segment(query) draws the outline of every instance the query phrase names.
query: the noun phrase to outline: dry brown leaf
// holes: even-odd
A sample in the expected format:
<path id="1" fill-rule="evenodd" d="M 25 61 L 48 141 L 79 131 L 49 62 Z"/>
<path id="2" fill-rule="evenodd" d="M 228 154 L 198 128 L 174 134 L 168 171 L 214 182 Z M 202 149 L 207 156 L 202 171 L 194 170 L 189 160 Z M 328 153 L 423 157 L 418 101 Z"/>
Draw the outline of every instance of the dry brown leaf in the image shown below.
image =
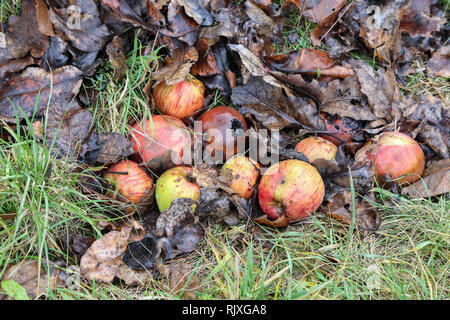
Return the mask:
<path id="1" fill-rule="evenodd" d="M 119 230 L 109 232 L 98 239 L 97 239 L 85 253 L 81 259 L 80 265 L 81 271 L 81 275 L 86 278 L 93 280 L 98 280 L 110 283 L 119 273 L 119 269 L 121 258 L 127 247 L 129 237 L 132 226 L 126 226 Z"/>
<path id="2" fill-rule="evenodd" d="M 61 280 L 59 279 L 60 269 L 55 267 L 54 263 L 50 262 L 50 279 L 45 268 L 46 267 L 45 262 L 40 263 L 34 260 L 26 260 L 15 265 L 11 265 L 7 267 L 1 279 L 2 280 L 12 280 L 16 282 L 24 288 L 30 298 L 36 298 L 46 294 L 48 289 L 55 290 L 57 286 L 62 286 Z"/>
<path id="3" fill-rule="evenodd" d="M 196 299 L 196 294 L 201 288 L 201 284 L 194 273 L 191 265 L 187 263 L 178 263 L 174 264 L 163 265 L 162 273 L 168 278 L 169 284 L 169 288 L 171 289 L 172 293 L 178 295 L 182 293 L 183 299 Z"/>
<path id="4" fill-rule="evenodd" d="M 48 9 L 44 0 L 36 0 L 36 16 L 39 29 L 39 31 L 43 34 L 48 36 L 55 37 L 55 32 L 54 34 L 53 26 L 51 22 Z"/>
<path id="5" fill-rule="evenodd" d="M 30 56 L 27 56 L 27 57 L 19 59 L 10 60 L 6 62 L 0 63 L 0 83 L 6 83 L 12 77 L 14 73 L 21 71 L 27 67 L 29 65 L 34 63 L 34 59 Z"/>
<path id="6" fill-rule="evenodd" d="M 165 65 L 156 72 L 155 72 L 152 80 L 159 82 L 166 81 L 167 85 L 175 84 L 185 79 L 189 75 L 191 67 L 197 62 L 199 57 L 197 50 L 193 47 L 192 47 L 175 50 L 173 58 L 167 57 Z"/>
<path id="7" fill-rule="evenodd" d="M 120 259 L 119 266 L 119 270 L 117 275 L 115 275 L 126 283 L 124 284 L 131 285 L 143 285 L 153 279 L 153 274 L 148 270 L 134 270 L 130 268 L 121 260 Z"/>
<path id="8" fill-rule="evenodd" d="M 372 51 L 374 49 L 377 56 L 388 64 L 390 64 L 394 62 L 401 47 L 401 33 L 399 30 L 400 21 L 409 5 L 409 0 L 401 0 L 397 1 L 388 1 L 381 5 L 375 6 L 370 6 L 366 9 L 368 14 L 361 20 L 360 37 L 368 48 Z"/>
<path id="9" fill-rule="evenodd" d="M 31 1 L 23 1 L 21 6 L 22 12 L 21 17 L 13 15 L 9 18 L 8 26 L 5 32 L 6 33 L 0 32 L 0 62 L 4 62 L 13 59 L 21 58 L 30 53 L 32 57 L 37 58 L 41 57 L 46 51 L 49 45 L 49 37 L 41 33 L 39 30 L 36 14 L 35 2 L 30 0 Z"/>
<path id="10" fill-rule="evenodd" d="M 300 73 L 310 75 L 316 75 L 327 76 L 337 78 L 345 78 L 354 75 L 354 71 L 346 67 L 337 65 L 336 61 L 330 58 L 326 52 L 320 50 L 308 48 L 305 48 L 300 51 L 295 51 L 291 53 L 265 57 L 265 60 L 273 67 L 282 72 L 291 73 Z"/>
<path id="11" fill-rule="evenodd" d="M 407 187 L 402 189 L 402 193 L 410 196 L 413 198 L 426 198 L 442 194 L 446 194 L 450 192 L 450 159 L 444 159 L 435 163 L 425 170 L 422 176 L 422 179 Z"/>
<path id="12" fill-rule="evenodd" d="M 208 40 L 204 38 L 200 38 L 197 43 L 196 46 L 198 52 L 199 58 L 197 62 L 192 66 L 191 70 L 191 74 L 196 75 L 205 76 L 209 76 L 214 75 L 220 73 L 215 56 L 210 47 Z"/>
<path id="13" fill-rule="evenodd" d="M 106 52 L 108 55 L 111 63 L 114 69 L 113 80 L 120 81 L 125 75 L 128 69 L 127 64 L 126 57 L 123 45 L 123 40 L 119 36 L 115 36 L 112 41 L 112 42 L 108 44 L 106 48 Z"/>
<path id="14" fill-rule="evenodd" d="M 67 105 L 78 92 L 82 81 L 82 75 L 80 70 L 72 66 L 65 66 L 50 73 L 40 68 L 30 67 L 6 83 L 0 84 L 0 117 L 4 117 L 8 121 L 15 122 L 15 116 L 18 115 L 19 119 L 26 117 L 30 118 L 34 115 L 41 116 L 44 112 L 50 99 L 54 100 L 63 101 Z M 23 112 L 16 110 L 20 107 Z"/>
<path id="15" fill-rule="evenodd" d="M 275 220 L 270 219 L 265 215 L 263 215 L 252 219 L 257 223 L 271 226 L 279 228 L 286 227 L 288 226 L 290 222 L 288 221 L 284 215 Z"/>
<path id="16" fill-rule="evenodd" d="M 58 9 L 53 6 L 50 10 L 50 18 L 56 33 L 59 37 L 71 43 L 76 48 L 84 52 L 96 52 L 104 49 L 110 36 L 110 33 L 106 25 L 102 23 L 96 3 L 92 0 L 72 0 L 65 9 L 65 7 Z M 75 11 L 72 6 L 77 6 Z"/>
<path id="17" fill-rule="evenodd" d="M 376 76 L 371 68 L 367 63 L 360 61 L 354 61 L 353 64 L 354 70 L 361 86 L 361 90 L 366 96 L 373 114 L 378 118 L 384 118 L 389 122 L 393 119 L 391 102 L 398 101 L 399 91 L 396 83 L 394 73 L 392 69 L 385 71 L 382 69 L 378 69 L 378 76 Z"/>
<path id="18" fill-rule="evenodd" d="M 450 76 L 450 45 L 445 46 L 441 47 L 438 51 L 434 52 L 432 58 L 428 61 L 427 66 L 428 70 L 434 75 L 449 78 Z"/>
<path id="19" fill-rule="evenodd" d="M 355 216 L 353 217 L 352 199 L 352 194 L 350 190 L 346 190 L 339 193 L 328 199 L 328 203 L 325 209 L 324 208 L 325 213 L 349 225 L 353 224 L 353 219 L 356 227 L 363 231 L 374 231 L 378 229 L 381 223 L 381 219 L 377 210 L 366 200 L 355 197 Z M 373 196 L 369 193 L 369 197 L 373 200 Z"/>

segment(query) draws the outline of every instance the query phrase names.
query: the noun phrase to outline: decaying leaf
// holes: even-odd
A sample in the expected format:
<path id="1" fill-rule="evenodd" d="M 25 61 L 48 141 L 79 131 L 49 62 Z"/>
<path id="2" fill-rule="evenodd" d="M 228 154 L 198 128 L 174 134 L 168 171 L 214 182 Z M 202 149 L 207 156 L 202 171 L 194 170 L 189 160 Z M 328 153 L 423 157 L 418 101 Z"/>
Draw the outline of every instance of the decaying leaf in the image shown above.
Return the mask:
<path id="1" fill-rule="evenodd" d="M 93 280 L 98 280 L 110 283 L 119 272 L 120 260 L 127 247 L 130 232 L 132 228 L 131 226 L 126 226 L 119 230 L 109 232 L 94 242 L 91 246 L 85 253 L 81 259 L 80 265 L 81 269 L 81 275 L 86 278 Z"/>
<path id="2" fill-rule="evenodd" d="M 191 70 L 191 74 L 196 75 L 205 76 L 209 76 L 214 75 L 220 73 L 215 56 L 212 50 L 210 49 L 208 41 L 204 37 L 198 40 L 197 45 L 196 45 L 199 57 L 198 61 L 192 66 Z"/>
<path id="3" fill-rule="evenodd" d="M 410 196 L 414 198 L 426 198 L 442 194 L 446 194 L 450 192 L 450 159 L 443 159 L 433 164 L 428 168 L 424 172 L 421 179 L 413 184 L 402 189 L 402 193 Z"/>
<path id="4" fill-rule="evenodd" d="M 16 282 L 26 290 L 27 295 L 31 298 L 37 298 L 46 294 L 47 294 L 48 290 L 55 290 L 57 286 L 63 286 L 59 277 L 60 269 L 56 268 L 55 264 L 51 262 L 49 263 L 50 269 L 46 269 L 47 265 L 46 262 L 39 263 L 37 260 L 26 260 L 15 265 L 11 265 L 7 267 L 1 279 L 2 281 L 7 280 L 12 280 Z M 0 301 L 2 298 L 0 294 Z"/>
<path id="5" fill-rule="evenodd" d="M 20 119 L 26 117 L 30 118 L 33 116 L 38 117 L 43 115 L 50 100 L 62 102 L 67 105 L 78 92 L 82 82 L 80 70 L 72 66 L 65 66 L 56 70 L 51 73 L 39 68 L 29 67 L 19 75 L 15 76 L 8 82 L 0 84 L 0 116 L 11 122 L 16 122 L 16 116 Z"/>
<path id="6" fill-rule="evenodd" d="M 38 26 L 38 22 L 36 16 L 36 7 L 34 1 L 24 0 L 21 4 L 22 13 L 20 17 L 14 15 L 9 18 L 8 25 L 5 33 L 0 32 L 0 62 L 4 62 L 13 59 L 21 58 L 30 53 L 32 57 L 37 58 L 41 57 L 47 49 L 49 44 L 49 37 L 41 33 Z"/>
<path id="7" fill-rule="evenodd" d="M 367 16 L 362 21 L 360 31 L 360 37 L 370 50 L 375 50 L 377 57 L 389 64 L 395 61 L 401 46 L 401 32 L 399 32 L 400 21 L 409 5 L 409 0 L 400 0 L 398 1 L 388 1 L 382 5 L 376 6 L 370 6 L 366 8 Z"/>
<path id="8" fill-rule="evenodd" d="M 429 37 L 433 31 L 439 31 L 441 26 L 446 22 L 446 19 L 441 17 L 437 16 L 430 17 L 430 8 L 432 4 L 430 0 L 410 0 L 410 3 L 400 21 L 399 30 L 401 32 L 407 32 L 411 35 L 419 35 L 423 37 Z"/>
<path id="9" fill-rule="evenodd" d="M 438 76 L 446 77 L 450 77 L 450 45 L 448 45 L 440 48 L 437 52 L 433 53 L 432 57 L 428 62 L 427 66 L 429 71 L 434 74 Z"/>
<path id="10" fill-rule="evenodd" d="M 392 69 L 385 71 L 382 69 L 378 70 L 378 76 L 375 76 L 374 72 L 367 63 L 360 61 L 354 61 L 354 70 L 361 86 L 361 90 L 367 97 L 372 113 L 378 118 L 382 118 L 386 119 L 390 122 L 392 120 L 391 107 L 392 102 L 398 99 L 399 94 L 397 85 L 396 85 L 394 73 Z"/>
<path id="11" fill-rule="evenodd" d="M 183 6 L 184 10 L 187 15 L 195 20 L 199 25 L 206 26 L 212 26 L 214 23 L 214 19 L 210 12 L 203 7 L 203 1 L 199 0 L 176 0 L 179 4 Z"/>
<path id="12" fill-rule="evenodd" d="M 97 146 L 86 155 L 85 160 L 88 163 L 100 163 L 104 164 L 113 163 L 120 159 L 120 158 L 128 156 L 134 153 L 133 149 L 132 144 L 129 139 L 122 135 L 118 133 L 105 133 L 97 136 L 96 143 Z"/>
<path id="13" fill-rule="evenodd" d="M 345 190 L 328 199 L 328 203 L 324 211 L 332 217 L 342 221 L 347 224 L 351 225 L 353 222 L 361 231 L 376 231 L 381 224 L 381 219 L 378 212 L 367 200 L 356 197 L 355 200 L 355 208 L 353 208 L 352 198 L 352 194 L 350 190 Z M 354 210 L 354 216 L 352 215 Z M 373 201 L 373 194 L 372 199 Z"/>
<path id="14" fill-rule="evenodd" d="M 0 83 L 6 83 L 13 74 L 17 72 L 21 71 L 31 64 L 33 64 L 34 60 L 31 56 L 29 56 L 24 58 L 6 61 L 7 62 L 0 63 Z"/>
<path id="15" fill-rule="evenodd" d="M 58 35 L 65 40 L 69 41 L 76 48 L 84 52 L 97 52 L 105 47 L 110 36 L 109 30 L 102 22 L 100 18 L 96 3 L 92 0 L 73 0 L 67 8 L 50 8 L 50 18 Z"/>
<path id="16" fill-rule="evenodd" d="M 193 209 L 195 208 L 193 199 L 183 198 L 178 198 L 173 201 L 171 205 L 168 209 L 161 213 L 156 223 L 156 235 L 161 237 L 165 236 L 169 238 L 173 238 L 178 229 L 185 224 L 190 222 L 194 220 L 195 218 Z"/>
<path id="17" fill-rule="evenodd" d="M 109 57 L 110 61 L 113 66 L 114 70 L 113 79 L 117 81 L 122 79 L 125 75 L 128 69 L 127 67 L 125 51 L 124 50 L 123 41 L 121 37 L 115 36 L 110 44 L 106 47 L 106 51 Z"/>
<path id="18" fill-rule="evenodd" d="M 182 294 L 184 299 L 194 299 L 196 291 L 200 290 L 201 286 L 193 270 L 192 266 L 188 263 L 178 263 L 172 264 L 164 265 L 162 271 L 164 275 L 168 278 L 169 282 L 169 287 L 172 291 L 173 294 Z"/>
<path id="19" fill-rule="evenodd" d="M 330 58 L 326 52 L 320 50 L 308 48 L 304 48 L 304 49 L 287 54 L 265 57 L 265 60 L 273 67 L 282 72 L 291 73 L 299 73 L 309 75 L 314 75 L 327 76 L 335 78 L 345 78 L 354 75 L 353 70 L 343 66 L 337 65 L 336 61 Z"/>
<path id="20" fill-rule="evenodd" d="M 317 109 L 304 101 L 301 102 L 293 98 L 291 99 L 283 94 L 283 90 L 278 87 L 270 85 L 260 78 L 252 77 L 245 86 L 239 86 L 232 89 L 232 102 L 237 105 L 240 105 L 240 112 L 243 114 L 251 114 L 268 129 L 281 129 L 289 125 L 314 127 L 317 122 Z"/>
<path id="21" fill-rule="evenodd" d="M 183 80 L 187 77 L 190 72 L 191 68 L 198 60 L 198 54 L 197 50 L 193 47 L 185 48 L 184 47 L 175 51 L 173 58 L 167 57 L 165 65 L 157 71 L 154 75 L 153 80 L 156 82 L 166 81 L 167 85 L 175 84 Z"/>
<path id="22" fill-rule="evenodd" d="M 147 233 L 145 237 L 141 241 L 132 242 L 129 244 L 123 256 L 122 260 L 124 264 L 128 267 L 133 270 L 147 271 L 157 267 L 160 257 L 162 250 L 163 245 L 165 245 L 165 239 L 161 239 L 152 235 L 151 233 Z"/>
<path id="23" fill-rule="evenodd" d="M 168 28 L 170 31 L 177 35 L 177 39 L 184 42 L 190 46 L 193 46 L 196 42 L 198 38 L 200 31 L 198 28 L 199 24 L 193 19 L 188 16 L 183 6 L 180 5 L 177 0 L 173 0 L 168 4 L 168 9 L 167 18 L 170 25 Z"/>

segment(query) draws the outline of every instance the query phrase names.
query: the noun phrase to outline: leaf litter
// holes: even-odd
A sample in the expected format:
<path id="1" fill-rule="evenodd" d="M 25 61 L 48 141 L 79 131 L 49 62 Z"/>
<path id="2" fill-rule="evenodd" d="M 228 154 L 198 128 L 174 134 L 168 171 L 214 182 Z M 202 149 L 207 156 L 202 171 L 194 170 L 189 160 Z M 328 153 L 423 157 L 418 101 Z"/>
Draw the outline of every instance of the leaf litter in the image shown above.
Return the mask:
<path id="1" fill-rule="evenodd" d="M 231 102 L 248 121 L 256 135 L 262 129 L 280 129 L 282 141 L 281 159 L 308 159 L 293 150 L 294 140 L 306 134 L 334 135 L 337 129 L 333 124 L 341 120 L 351 127 L 351 139 L 340 146 L 336 161 L 316 161 L 312 163 L 322 175 L 327 191 L 320 211 L 348 225 L 354 225 L 363 232 L 376 232 L 381 223 L 381 216 L 373 204 L 378 200 L 370 193 L 375 184 L 369 167 L 354 161 L 355 152 L 373 136 L 382 132 L 399 130 L 415 138 L 426 152 L 427 166 L 421 180 L 402 189 L 402 193 L 411 197 L 426 198 L 448 193 L 449 107 L 442 95 L 416 94 L 404 89 L 404 70 L 413 70 L 414 56 L 423 56 L 428 74 L 448 78 L 448 53 L 446 21 L 442 8 L 434 0 L 389 1 L 373 7 L 371 0 L 357 0 L 347 3 L 341 0 L 285 1 L 280 9 L 270 1 L 245 1 L 240 4 L 226 1 L 188 1 L 66 0 L 57 1 L 22 1 L 20 16 L 11 16 L 0 34 L 0 117 L 2 125 L 23 126 L 29 118 L 37 137 L 60 157 L 67 156 L 89 168 L 108 165 L 134 154 L 128 136 L 117 132 L 99 133 L 94 130 L 97 116 L 88 110 L 90 101 L 80 94 L 81 84 L 108 61 L 115 71 L 111 80 L 117 83 L 125 80 L 128 71 L 127 56 L 131 47 L 129 41 L 137 35 L 150 47 L 162 47 L 163 63 L 151 65 L 155 69 L 145 90 L 152 105 L 151 87 L 158 82 L 177 84 L 191 74 L 203 81 L 211 98 L 216 91 Z M 95 170 L 91 178 L 82 178 L 83 191 L 96 198 L 119 203 L 119 220 L 114 223 L 100 219 L 99 227 L 105 233 L 97 239 L 73 234 L 68 244 L 71 254 L 80 264 L 80 273 L 84 278 L 111 282 L 118 277 L 128 284 L 139 284 L 158 277 L 158 272 L 165 276 L 174 295 L 183 292 L 185 298 L 193 297 L 199 285 L 189 262 L 171 262 L 195 251 L 205 235 L 206 220 L 236 226 L 244 221 L 285 229 L 289 223 L 282 218 L 274 220 L 263 215 L 256 200 L 257 192 L 248 200 L 237 197 L 221 179 L 217 166 L 195 166 L 193 177 L 201 187 L 200 198 L 195 207 L 190 199 L 176 199 L 164 213 L 151 204 L 138 209 L 123 201 L 109 198 L 98 181 L 102 171 Z M 316 24 L 309 38 L 314 46 L 280 53 L 274 44 L 280 43 L 287 15 L 297 9 L 303 18 Z M 1 279 L 16 281 L 31 299 L 46 294 L 36 287 L 36 282 L 48 282 L 47 270 L 41 271 L 32 260 L 24 266 L 10 266 Z M 368 51 L 373 63 L 356 58 L 350 53 Z M 49 272 L 52 286 L 60 285 L 52 268 Z M 29 274 L 25 279 L 14 275 L 20 268 L 26 268 L 18 274 Z M 353 203 L 351 187 L 359 194 Z M 147 171 L 155 178 L 161 172 Z"/>

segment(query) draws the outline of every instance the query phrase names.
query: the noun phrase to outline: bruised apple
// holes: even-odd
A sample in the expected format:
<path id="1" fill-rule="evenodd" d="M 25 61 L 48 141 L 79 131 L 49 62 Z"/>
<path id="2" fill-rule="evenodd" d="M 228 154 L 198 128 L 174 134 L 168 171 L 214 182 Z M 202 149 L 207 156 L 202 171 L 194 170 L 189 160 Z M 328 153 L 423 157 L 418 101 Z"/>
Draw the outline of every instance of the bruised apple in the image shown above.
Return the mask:
<path id="1" fill-rule="evenodd" d="M 369 161 L 376 178 L 380 184 L 393 179 L 401 185 L 411 184 L 419 179 L 424 170 L 425 164 L 425 156 L 419 144 L 413 139 L 407 135 L 400 132 L 385 132 L 376 136 L 367 144 L 356 153 L 355 160 L 361 163 Z"/>
<path id="2" fill-rule="evenodd" d="M 237 142 L 238 144 L 238 137 L 244 137 L 244 133 L 248 128 L 245 120 L 241 113 L 239 113 L 236 109 L 225 106 L 219 106 L 205 112 L 198 120 L 202 122 L 202 132 L 207 135 L 206 147 L 212 156 L 215 156 L 219 150 L 222 154 L 225 161 L 235 155 L 238 151 Z"/>
<path id="3" fill-rule="evenodd" d="M 284 160 L 269 167 L 265 172 L 261 178 L 258 190 L 259 203 L 262 210 L 269 218 L 276 219 L 283 218 L 289 222 L 305 218 L 314 213 L 321 204 L 324 196 L 325 187 L 321 176 L 315 167 L 303 161 L 297 160 Z"/>
<path id="4" fill-rule="evenodd" d="M 221 177 L 234 193 L 241 197 L 245 199 L 249 199 L 253 194 L 253 189 L 258 179 L 261 166 L 259 163 L 247 157 L 240 155 L 238 155 L 231 158 L 222 166 L 221 171 Z"/>
<path id="5" fill-rule="evenodd" d="M 325 139 L 320 137 L 316 137 L 312 136 L 301 140 L 295 147 L 295 151 L 303 153 L 307 157 L 310 162 L 312 162 L 318 159 L 322 159 L 331 160 L 335 159 L 338 149 L 336 145 L 329 141 Z"/>
<path id="6" fill-rule="evenodd" d="M 191 199 L 195 202 L 199 199 L 200 193 L 200 188 L 196 183 L 191 180 L 192 168 L 184 166 L 178 166 L 165 171 L 159 178 L 156 183 L 155 193 L 155 197 L 158 208 L 162 212 L 170 208 L 172 201 L 178 198 L 187 198 Z"/>
<path id="7" fill-rule="evenodd" d="M 205 99 L 204 98 L 205 88 L 202 82 L 194 78 L 193 78 L 171 85 L 167 85 L 164 81 L 155 86 L 153 90 L 153 96 L 157 109 L 163 114 L 170 115 L 182 119 L 190 116 L 203 107 Z"/>
<path id="8" fill-rule="evenodd" d="M 153 201 L 154 187 L 153 180 L 136 162 L 129 160 L 123 160 L 114 164 L 108 169 L 104 175 L 104 177 L 108 182 L 114 188 L 114 192 L 111 192 L 107 195 L 115 199 L 115 194 L 119 194 L 129 201 L 135 204 L 149 204 Z"/>
<path id="9" fill-rule="evenodd" d="M 187 128 L 182 121 L 177 118 L 171 116 L 153 115 L 152 118 L 144 122 L 134 124 L 131 131 L 131 141 L 135 152 L 134 159 L 138 162 L 144 162 L 150 169 L 165 169 L 182 164 L 182 160 L 184 148 L 190 148 L 191 139 Z"/>

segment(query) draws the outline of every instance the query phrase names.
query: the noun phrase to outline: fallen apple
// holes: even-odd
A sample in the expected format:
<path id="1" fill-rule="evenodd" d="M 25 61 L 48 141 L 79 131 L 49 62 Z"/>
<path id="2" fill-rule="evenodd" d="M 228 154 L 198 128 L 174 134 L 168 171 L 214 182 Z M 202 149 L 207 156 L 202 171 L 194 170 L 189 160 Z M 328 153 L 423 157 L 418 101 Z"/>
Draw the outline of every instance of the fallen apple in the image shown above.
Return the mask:
<path id="1" fill-rule="evenodd" d="M 132 126 L 131 135 L 130 139 L 133 145 L 134 154 L 133 159 L 140 163 L 143 162 L 151 169 L 165 169 L 182 164 L 182 160 L 184 148 L 190 148 L 191 140 L 187 128 L 182 121 L 177 118 L 171 116 L 153 115 L 152 118 L 142 123 L 137 123 Z"/>
<path id="2" fill-rule="evenodd" d="M 307 157 L 310 162 L 312 162 L 318 159 L 323 159 L 330 160 L 335 159 L 338 149 L 336 145 L 329 141 L 325 139 L 320 137 L 316 137 L 312 136 L 301 140 L 295 147 L 295 151 L 303 153 Z"/>
<path id="3" fill-rule="evenodd" d="M 200 192 L 200 187 L 195 182 L 191 181 L 192 168 L 184 166 L 178 166 L 165 171 L 159 178 L 156 183 L 155 193 L 155 197 L 158 208 L 162 212 L 170 208 L 172 201 L 178 198 L 189 198 L 196 202 L 199 198 Z"/>
<path id="4" fill-rule="evenodd" d="M 104 177 L 114 189 L 106 194 L 110 197 L 116 199 L 117 193 L 129 201 L 135 204 L 151 204 L 153 199 L 154 189 L 153 179 L 135 162 L 130 160 L 123 160 L 114 164 L 105 172 Z"/>
<path id="5" fill-rule="evenodd" d="M 216 151 L 220 150 L 223 154 L 223 158 L 225 161 L 238 153 L 237 142 L 237 136 L 243 137 L 245 132 L 248 128 L 245 120 L 241 113 L 239 113 L 236 109 L 225 106 L 219 106 L 205 112 L 199 119 L 202 123 L 202 132 L 207 135 L 206 147 L 212 156 L 215 156 Z M 237 130 L 242 130 L 242 133 L 239 134 Z"/>
<path id="6" fill-rule="evenodd" d="M 315 167 L 303 161 L 297 160 L 284 160 L 269 167 L 262 176 L 258 188 L 259 203 L 262 210 L 267 216 L 273 219 L 283 218 L 290 222 L 305 218 L 314 213 L 321 204 L 324 196 L 325 187 L 321 176 Z"/>
<path id="7" fill-rule="evenodd" d="M 377 180 L 380 184 L 394 180 L 401 185 L 410 184 L 418 180 L 424 171 L 425 163 L 425 156 L 419 144 L 412 138 L 400 132 L 385 132 L 374 137 L 356 153 L 355 160 L 360 163 L 369 162 Z"/>
<path id="8" fill-rule="evenodd" d="M 261 166 L 259 163 L 247 157 L 240 155 L 238 155 L 231 158 L 222 166 L 221 171 L 221 177 L 234 193 L 243 198 L 248 199 L 253 195 L 253 189 L 258 179 Z"/>
<path id="9" fill-rule="evenodd" d="M 163 114 L 170 115 L 182 119 L 192 115 L 203 107 L 204 101 L 205 88 L 202 82 L 194 78 L 191 78 L 172 85 L 167 85 L 164 81 L 155 86 L 153 90 L 153 96 L 157 109 Z"/>

